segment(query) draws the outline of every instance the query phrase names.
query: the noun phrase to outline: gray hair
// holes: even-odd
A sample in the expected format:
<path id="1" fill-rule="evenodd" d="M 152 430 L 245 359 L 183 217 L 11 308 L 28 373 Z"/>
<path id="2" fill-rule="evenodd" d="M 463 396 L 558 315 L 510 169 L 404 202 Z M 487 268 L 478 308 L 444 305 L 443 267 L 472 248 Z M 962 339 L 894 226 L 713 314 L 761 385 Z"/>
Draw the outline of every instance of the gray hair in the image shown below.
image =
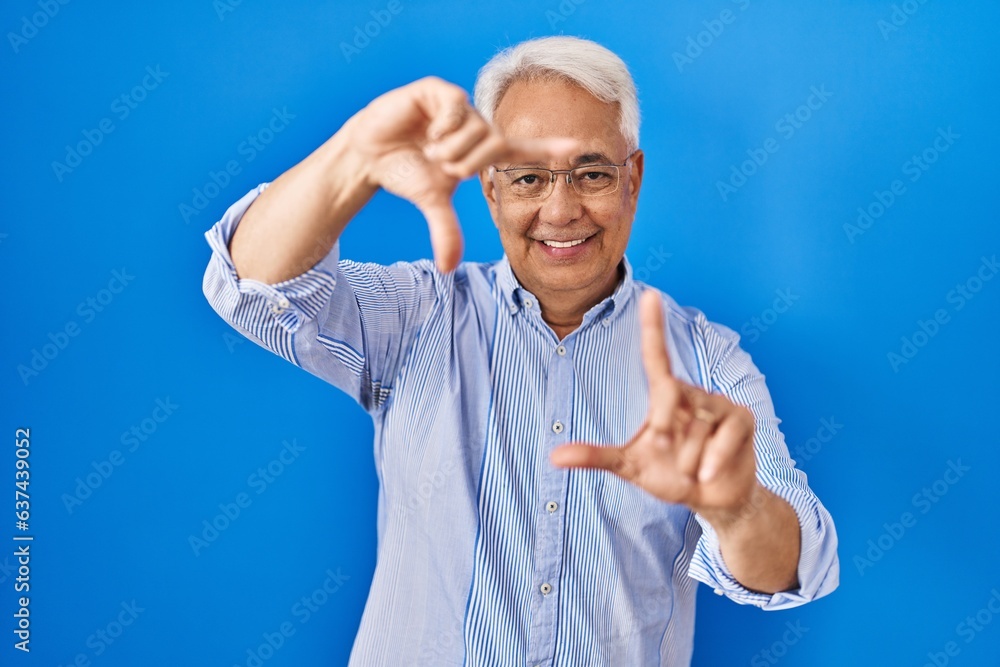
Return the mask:
<path id="1" fill-rule="evenodd" d="M 593 41 L 571 36 L 551 36 L 525 41 L 500 51 L 479 71 L 474 90 L 474 105 L 482 116 L 491 123 L 502 98 L 512 83 L 523 80 L 557 79 L 578 85 L 603 102 L 617 104 L 619 109 L 619 128 L 626 140 L 630 154 L 638 148 L 640 119 L 636 87 L 626 65 L 618 55 Z"/>

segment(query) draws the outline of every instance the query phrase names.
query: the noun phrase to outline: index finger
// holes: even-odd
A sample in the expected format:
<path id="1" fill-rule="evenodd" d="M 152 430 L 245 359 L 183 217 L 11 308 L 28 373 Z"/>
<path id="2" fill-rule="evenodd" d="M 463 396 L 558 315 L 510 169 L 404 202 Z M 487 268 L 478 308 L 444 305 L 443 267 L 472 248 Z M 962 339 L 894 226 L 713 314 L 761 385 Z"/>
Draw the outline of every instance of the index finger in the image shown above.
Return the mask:
<path id="1" fill-rule="evenodd" d="M 649 375 L 649 382 L 673 377 L 667 348 L 661 297 L 654 289 L 646 288 L 640 296 L 640 306 L 641 346 L 644 364 Z"/>
<path id="2" fill-rule="evenodd" d="M 680 426 L 675 420 L 675 411 L 682 397 L 680 386 L 673 377 L 665 338 L 661 297 L 655 290 L 646 288 L 640 297 L 640 305 L 641 347 L 644 367 L 646 371 L 650 402 L 648 420 L 651 427 L 658 430 L 672 432 L 677 430 Z"/>

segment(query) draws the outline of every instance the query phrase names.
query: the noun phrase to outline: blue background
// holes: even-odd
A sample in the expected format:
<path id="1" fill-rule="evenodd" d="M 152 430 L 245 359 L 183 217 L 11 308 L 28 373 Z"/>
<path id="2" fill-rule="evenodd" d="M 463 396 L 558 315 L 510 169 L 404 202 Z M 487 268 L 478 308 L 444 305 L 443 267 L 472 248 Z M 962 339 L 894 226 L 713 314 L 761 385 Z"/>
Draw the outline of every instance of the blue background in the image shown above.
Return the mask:
<path id="1" fill-rule="evenodd" d="M 646 178 L 628 254 L 640 277 L 738 331 L 768 381 L 791 450 L 813 442 L 798 462 L 837 523 L 842 568 L 840 588 L 831 596 L 796 610 L 766 613 L 699 591 L 695 665 L 923 665 L 955 641 L 951 665 L 996 665 L 1000 659 L 1000 619 L 983 612 L 976 632 L 960 625 L 1000 591 L 996 420 L 1000 278 L 975 283 L 983 260 L 1000 252 L 996 202 L 999 7 L 992 2 L 904 2 L 879 2 L 703 1 L 655 8 L 639 2 L 401 3 L 401 10 L 354 54 L 343 49 L 387 2 L 107 3 L 51 3 L 49 19 L 37 2 L 16 0 L 1 9 L 4 209 L 0 245 L 4 298 L 2 487 L 0 609 L 3 665 L 64 665 L 82 656 L 93 665 L 241 665 L 285 621 L 296 630 L 264 665 L 345 664 L 374 567 L 376 486 L 368 415 L 335 389 L 238 336 L 210 309 L 200 289 L 209 250 L 202 233 L 242 194 L 296 164 L 376 95 L 431 73 L 471 89 L 477 69 L 501 46 L 560 31 L 595 39 L 620 54 L 633 70 L 642 103 Z M 425 224 L 408 204 L 381 193 L 347 230 L 342 241 L 345 256 L 384 263 L 430 256 Z M 13 650 L 14 429 L 31 428 L 31 655 Z M 456 196 L 469 260 L 496 260 L 502 251 L 476 183 L 467 181 Z M 252 502 L 196 555 L 188 539 L 244 492 Z M 721 197 L 718 185 L 771 137 L 779 147 L 733 192 Z M 907 362 L 893 367 L 888 357 L 942 308 L 947 318 Z M 898 179 L 905 190 L 860 236 L 844 230 Z M 107 118 L 114 128 L 68 173 L 52 167 Z M 305 449 L 259 492 L 248 478 L 277 457 L 285 440 Z M 35 376 L 17 371 L 71 322 L 80 328 Z M 185 220 L 181 212 L 231 159 L 241 170 Z M 328 569 L 342 579 L 338 590 L 304 620 L 294 606 L 324 584 Z M 118 449 L 120 464 L 85 499 L 67 505 L 67 498 Z M 259 152 L 240 145 L 269 124 L 274 108 L 295 116 Z M 125 116 L 117 99 L 142 83 L 148 67 L 166 73 Z M 117 633 L 116 619 L 133 600 L 142 610 L 109 645 L 96 632 Z M 152 432 L 131 452 L 120 438 L 143 421 Z M 914 180 L 905 163 L 925 151 L 936 160 Z M 796 296 L 787 312 L 773 316 L 777 289 Z M 798 110 L 805 119 L 790 136 L 776 124 Z M 106 292 L 115 270 L 134 276 L 119 293 Z M 950 461 L 970 468 L 954 484 L 942 481 Z M 152 421 L 158 398 L 177 405 L 163 422 Z M 952 289 L 981 288 L 959 308 Z M 802 110 L 814 86 L 829 97 Z M 904 530 L 887 531 L 906 511 L 914 518 Z M 99 312 L 86 306 L 87 298 L 106 299 Z M 926 486 L 937 502 L 914 500 Z M 823 418 L 840 425 L 831 439 Z M 691 47 L 689 63 L 674 57 Z"/>

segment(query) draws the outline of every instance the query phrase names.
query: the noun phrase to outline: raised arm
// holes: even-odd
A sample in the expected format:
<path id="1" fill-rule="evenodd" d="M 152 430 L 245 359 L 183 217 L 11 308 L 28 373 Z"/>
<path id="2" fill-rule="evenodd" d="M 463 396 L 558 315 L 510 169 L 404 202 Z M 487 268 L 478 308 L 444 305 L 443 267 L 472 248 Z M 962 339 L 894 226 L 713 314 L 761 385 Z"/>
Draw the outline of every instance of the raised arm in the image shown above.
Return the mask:
<path id="1" fill-rule="evenodd" d="M 458 265 L 462 240 L 450 199 L 460 179 L 471 175 L 485 164 L 509 155 L 541 160 L 551 146 L 572 146 L 572 142 L 546 141 L 513 145 L 494 131 L 469 104 L 465 90 L 431 77 L 383 94 L 357 114 L 311 155 L 270 184 L 262 184 L 233 204 L 205 236 L 213 251 L 203 282 L 203 290 L 214 311 L 249 339 L 344 391 L 370 412 L 384 407 L 418 329 L 432 308 L 446 306 L 450 277 L 442 274 Z M 380 186 L 416 204 L 429 223 L 437 264 L 424 260 L 383 265 L 340 259 L 339 237 L 348 223 Z"/>
<path id="2" fill-rule="evenodd" d="M 508 142 L 471 107 L 464 89 L 431 76 L 386 93 L 349 119 L 333 136 L 309 156 L 275 180 L 248 208 L 228 245 L 238 276 L 272 284 L 298 276 L 327 254 L 350 221 L 380 187 L 414 203 L 427 219 L 437 266 L 443 273 L 457 267 L 462 251 L 461 232 L 450 200 L 459 182 L 499 159 L 518 157 L 529 159 L 565 155 L 571 144 L 565 141 Z"/>
<path id="3" fill-rule="evenodd" d="M 550 458 L 556 466 L 601 468 L 615 473 L 666 502 L 684 504 L 694 511 L 703 531 L 688 572 L 736 601 L 773 609 L 801 604 L 830 593 L 840 581 L 836 533 L 832 519 L 789 457 L 763 376 L 737 344 L 735 334 L 701 319 L 710 366 L 710 391 L 681 382 L 673 374 L 666 342 L 662 297 L 651 288 L 641 296 L 640 313 L 643 358 L 650 392 L 648 418 L 633 438 L 623 446 L 571 443 L 555 449 Z"/>

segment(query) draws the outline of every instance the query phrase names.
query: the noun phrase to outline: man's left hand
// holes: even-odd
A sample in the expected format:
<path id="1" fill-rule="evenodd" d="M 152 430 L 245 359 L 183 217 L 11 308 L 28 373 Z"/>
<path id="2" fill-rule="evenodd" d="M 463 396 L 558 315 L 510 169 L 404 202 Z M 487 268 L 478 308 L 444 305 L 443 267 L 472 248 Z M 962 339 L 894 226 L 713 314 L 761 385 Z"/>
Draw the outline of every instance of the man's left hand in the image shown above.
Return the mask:
<path id="1" fill-rule="evenodd" d="M 718 394 L 713 394 L 683 382 L 673 376 L 667 351 L 661 299 L 655 290 L 646 289 L 640 299 L 641 348 L 649 389 L 649 406 L 646 420 L 635 435 L 623 446 L 601 446 L 583 443 L 570 443 L 554 449 L 550 460 L 555 466 L 597 468 L 611 471 L 666 502 L 683 504 L 706 517 L 712 523 L 725 523 L 756 502 L 763 489 L 757 482 L 754 446 L 754 417 L 748 409 Z"/>

